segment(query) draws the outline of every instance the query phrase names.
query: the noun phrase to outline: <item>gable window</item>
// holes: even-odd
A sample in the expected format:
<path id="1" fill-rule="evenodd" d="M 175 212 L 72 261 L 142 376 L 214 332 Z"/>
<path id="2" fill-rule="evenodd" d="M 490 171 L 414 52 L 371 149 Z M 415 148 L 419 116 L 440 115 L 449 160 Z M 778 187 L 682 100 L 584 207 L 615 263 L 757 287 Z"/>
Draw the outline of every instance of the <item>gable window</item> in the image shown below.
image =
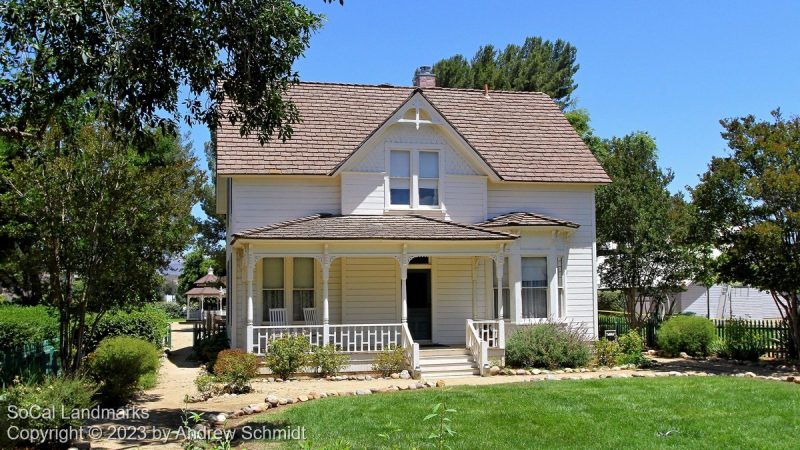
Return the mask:
<path id="1" fill-rule="evenodd" d="M 411 152 L 407 151 L 391 150 L 390 155 L 390 201 L 392 205 L 402 205 L 411 206 Z"/>
<path id="2" fill-rule="evenodd" d="M 439 185 L 439 156 L 437 152 L 419 151 L 419 165 L 418 196 L 420 205 L 429 206 L 437 206 L 439 203 L 438 195 Z"/>
<path id="3" fill-rule="evenodd" d="M 441 203 L 440 164 L 440 155 L 439 151 L 415 149 L 411 150 L 390 150 L 389 155 L 389 206 L 395 206 L 412 208 L 438 208 Z"/>
<path id="4" fill-rule="evenodd" d="M 303 321 L 304 317 L 303 308 L 314 308 L 314 258 L 295 258 L 293 265 L 293 310 L 292 317 L 294 321 Z"/>
<path id="5" fill-rule="evenodd" d="M 522 318 L 547 318 L 547 301 L 548 297 L 547 280 L 547 259 L 542 257 L 522 257 Z"/>
<path id="6" fill-rule="evenodd" d="M 264 322 L 269 322 L 269 309 L 285 308 L 284 297 L 284 258 L 265 258 L 262 265 L 263 269 L 263 299 L 262 318 Z"/>

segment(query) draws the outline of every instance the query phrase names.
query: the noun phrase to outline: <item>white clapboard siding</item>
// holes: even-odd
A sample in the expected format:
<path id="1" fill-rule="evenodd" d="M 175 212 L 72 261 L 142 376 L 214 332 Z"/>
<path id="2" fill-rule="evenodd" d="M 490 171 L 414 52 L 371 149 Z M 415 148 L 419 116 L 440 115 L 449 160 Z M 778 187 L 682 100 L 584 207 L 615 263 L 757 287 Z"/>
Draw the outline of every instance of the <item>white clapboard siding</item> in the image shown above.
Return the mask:
<path id="1" fill-rule="evenodd" d="M 534 212 L 579 223 L 581 227 L 574 232 L 568 242 L 567 275 L 567 298 L 566 307 L 568 318 L 581 323 L 590 334 L 594 335 L 594 323 L 596 315 L 596 297 L 593 279 L 593 249 L 595 241 L 594 186 L 543 184 L 508 183 L 489 183 L 487 195 L 487 219 L 506 213 L 520 211 Z M 523 253 L 534 254 L 548 248 L 545 238 L 524 236 L 519 243 Z"/>
<path id="2" fill-rule="evenodd" d="M 473 283 L 472 279 L 473 259 L 469 257 L 456 258 L 444 257 L 437 257 L 432 259 L 434 279 L 433 284 L 434 290 L 433 294 L 434 304 L 434 341 L 441 344 L 458 345 L 465 345 L 465 320 L 473 318 L 472 299 Z"/>
<path id="3" fill-rule="evenodd" d="M 341 210 L 343 214 L 356 214 L 379 215 L 384 213 L 385 200 L 384 189 L 384 175 L 380 173 L 362 172 L 351 172 L 341 174 L 341 188 L 342 192 L 341 201 Z"/>
<path id="4" fill-rule="evenodd" d="M 687 287 L 685 291 L 678 294 L 680 300 L 678 307 L 680 312 L 691 313 L 702 316 L 706 316 L 710 307 L 710 314 L 712 318 L 717 316 L 722 289 L 722 285 L 713 285 L 709 290 L 709 295 L 708 300 L 706 294 L 706 288 L 698 284 L 692 284 Z"/>
<path id="5" fill-rule="evenodd" d="M 248 177 L 234 178 L 232 185 L 232 194 L 233 202 L 230 234 L 240 231 L 319 213 L 339 213 L 341 209 L 339 179 L 334 177 L 321 176 L 317 177 Z"/>
<path id="6" fill-rule="evenodd" d="M 478 176 L 449 175 L 444 178 L 444 188 L 443 203 L 447 213 L 447 218 L 453 221 L 461 223 L 472 224 L 478 223 L 484 220 L 486 216 L 486 176 Z"/>
<path id="7" fill-rule="evenodd" d="M 342 312 L 342 322 L 346 324 L 389 323 L 400 323 L 399 301 L 400 279 L 398 263 L 394 258 L 343 258 Z"/>

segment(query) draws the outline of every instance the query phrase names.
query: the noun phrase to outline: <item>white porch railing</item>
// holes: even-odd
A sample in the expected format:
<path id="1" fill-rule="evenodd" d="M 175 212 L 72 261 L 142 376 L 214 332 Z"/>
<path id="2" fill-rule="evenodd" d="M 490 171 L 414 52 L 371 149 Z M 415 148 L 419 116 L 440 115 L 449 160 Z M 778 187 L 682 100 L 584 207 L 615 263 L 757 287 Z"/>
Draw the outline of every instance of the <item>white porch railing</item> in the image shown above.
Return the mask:
<path id="1" fill-rule="evenodd" d="M 470 351 L 480 371 L 480 375 L 484 375 L 489 366 L 488 351 L 489 345 L 487 341 L 482 339 L 481 338 L 476 328 L 474 321 L 470 319 L 466 319 L 466 346 Z"/>
<path id="2" fill-rule="evenodd" d="M 321 346 L 327 343 L 333 344 L 340 351 L 355 353 L 379 352 L 392 346 L 401 346 L 414 345 L 413 340 L 409 342 L 402 334 L 402 324 L 345 324 L 343 325 L 305 325 L 273 326 L 252 326 L 253 340 L 253 347 L 252 352 L 259 355 L 265 354 L 272 339 L 288 336 L 304 336 L 308 339 L 311 346 Z"/>
<path id="3" fill-rule="evenodd" d="M 496 348 L 505 349 L 505 322 L 502 320 L 469 320 L 468 323 L 472 323 L 477 333 L 480 340 L 487 342 L 490 348 Z"/>
<path id="4" fill-rule="evenodd" d="M 419 344 L 414 342 L 407 323 L 402 323 L 402 345 L 404 349 L 407 361 L 410 365 L 413 372 L 416 372 L 420 370 L 420 365 L 419 356 L 420 358 Z"/>

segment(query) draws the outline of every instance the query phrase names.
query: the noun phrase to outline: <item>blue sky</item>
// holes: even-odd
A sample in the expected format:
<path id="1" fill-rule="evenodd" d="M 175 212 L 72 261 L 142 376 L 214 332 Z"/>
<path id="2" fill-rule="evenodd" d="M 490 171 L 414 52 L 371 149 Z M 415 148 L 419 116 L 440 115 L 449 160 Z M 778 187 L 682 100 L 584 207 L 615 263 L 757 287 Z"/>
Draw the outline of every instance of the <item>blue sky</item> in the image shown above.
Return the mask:
<path id="1" fill-rule="evenodd" d="M 578 48 L 577 106 L 589 110 L 596 133 L 602 137 L 619 136 L 638 130 L 648 131 L 658 143 L 661 166 L 674 169 L 673 191 L 695 184 L 712 156 L 726 154 L 718 122 L 721 118 L 751 114 L 766 118 L 776 106 L 789 115 L 800 114 L 800 39 L 797 32 L 800 21 L 800 1 L 788 2 L 701 1 L 663 2 L 550 2 L 528 1 L 486 2 L 471 1 L 345 0 L 344 6 L 311 0 L 302 2 L 312 10 L 328 16 L 323 28 L 316 33 L 306 54 L 296 65 L 303 80 L 410 85 L 414 68 L 460 52 L 470 59 L 479 46 L 491 43 L 498 47 L 522 42 L 526 36 L 541 36 L 547 39 L 563 38 Z M 208 140 L 208 131 L 197 126 L 191 131 L 197 154 L 201 157 L 203 141 Z"/>

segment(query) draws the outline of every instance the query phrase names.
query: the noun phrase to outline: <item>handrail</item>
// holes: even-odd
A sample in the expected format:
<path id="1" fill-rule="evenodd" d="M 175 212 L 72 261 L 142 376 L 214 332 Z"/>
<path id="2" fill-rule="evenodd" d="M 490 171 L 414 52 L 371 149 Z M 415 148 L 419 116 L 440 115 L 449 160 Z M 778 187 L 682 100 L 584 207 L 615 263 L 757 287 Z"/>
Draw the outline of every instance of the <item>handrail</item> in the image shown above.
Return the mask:
<path id="1" fill-rule="evenodd" d="M 402 343 L 407 360 L 411 366 L 412 372 L 416 373 L 420 370 L 419 355 L 419 344 L 414 341 L 407 323 L 402 323 L 401 331 Z"/>
<path id="2" fill-rule="evenodd" d="M 473 320 L 467 318 L 466 323 L 466 344 L 472 354 L 473 358 L 477 364 L 481 375 L 484 376 L 489 367 L 488 352 L 488 342 L 481 339 L 478 333 Z"/>

